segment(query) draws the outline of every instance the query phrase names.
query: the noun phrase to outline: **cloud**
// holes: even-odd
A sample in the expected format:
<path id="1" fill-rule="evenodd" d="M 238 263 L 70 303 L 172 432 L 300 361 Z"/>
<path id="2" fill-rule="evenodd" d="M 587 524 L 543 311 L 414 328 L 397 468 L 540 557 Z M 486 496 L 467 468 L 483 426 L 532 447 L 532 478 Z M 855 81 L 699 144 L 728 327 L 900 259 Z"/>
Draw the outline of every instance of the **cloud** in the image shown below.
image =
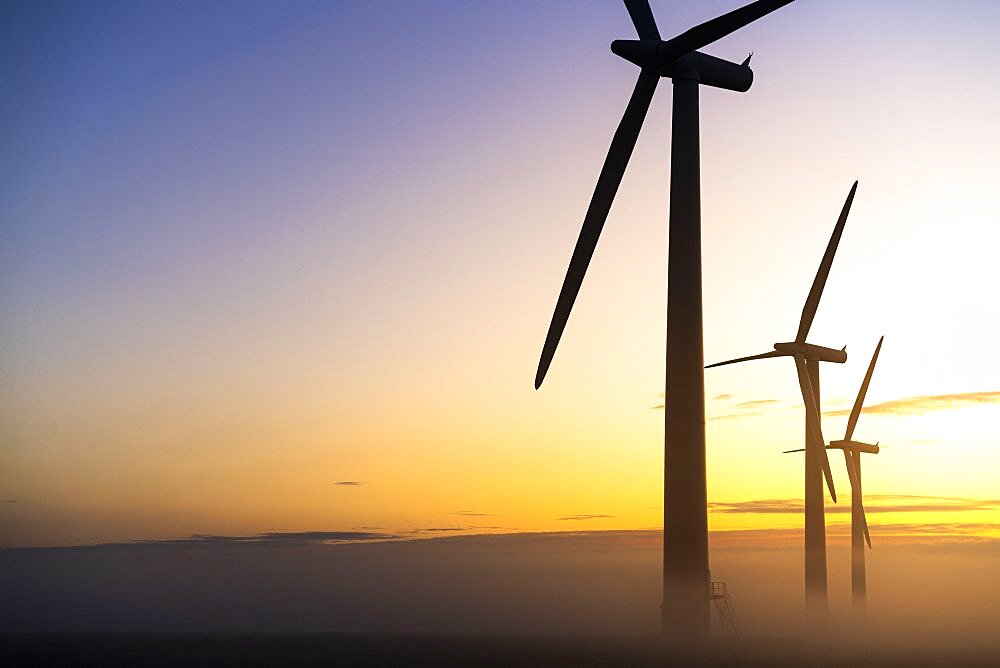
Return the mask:
<path id="1" fill-rule="evenodd" d="M 1000 541 L 995 534 L 1000 533 L 1000 524 L 984 522 L 918 523 L 899 523 L 883 524 L 869 522 L 873 538 L 879 545 L 894 544 L 904 545 L 921 544 L 940 546 L 955 544 L 981 543 L 1000 546 Z M 713 549 L 723 548 L 774 547 L 782 546 L 800 548 L 803 528 L 799 526 L 778 528 L 719 530 L 709 532 Z M 841 544 L 850 540 L 851 526 L 849 521 L 827 523 L 828 542 Z"/>
<path id="2" fill-rule="evenodd" d="M 1000 530 L 1000 523 L 982 522 L 969 523 L 957 522 L 950 522 L 946 523 L 915 523 L 911 524 L 903 523 L 871 525 L 872 529 L 878 532 L 899 535 L 942 536 L 967 535 L 972 536 Z"/>
<path id="3" fill-rule="evenodd" d="M 1000 390 L 989 392 L 976 392 L 953 394 L 916 396 L 888 401 L 863 408 L 863 413 L 893 414 L 897 415 L 920 414 L 935 411 L 947 410 L 976 405 L 1000 403 Z M 823 415 L 834 416 L 842 416 L 851 414 L 849 409 L 827 411 Z"/>
<path id="4" fill-rule="evenodd" d="M 135 552 L 146 550 L 195 549 L 243 550 L 285 546 L 297 548 L 333 549 L 345 545 L 460 542 L 493 543 L 534 543 L 552 540 L 573 540 L 585 538 L 601 541 L 625 540 L 632 546 L 645 545 L 652 550 L 660 550 L 663 528 L 615 529 L 611 530 L 579 529 L 560 531 L 525 531 L 512 527 L 481 526 L 477 527 L 434 527 L 401 532 L 406 535 L 328 532 L 277 533 L 242 536 L 193 535 L 187 538 L 128 542 L 34 547 L 0 547 L 0 555 L 31 552 L 77 553 L 82 551 Z M 880 542 L 911 543 L 933 539 L 933 543 L 983 541 L 1000 545 L 1000 522 L 879 523 L 872 521 L 870 527 Z M 755 529 L 710 530 L 713 547 L 801 546 L 802 526 L 784 526 Z M 851 524 L 846 517 L 840 520 L 827 523 L 827 537 L 841 541 L 849 540 Z M 456 533 L 475 529 L 487 531 L 479 534 Z"/>
<path id="5" fill-rule="evenodd" d="M 709 420 L 722 420 L 743 418 L 757 416 L 763 414 L 759 411 L 747 411 L 749 412 L 731 413 L 708 417 Z"/>
<path id="6" fill-rule="evenodd" d="M 491 513 L 487 513 L 465 510 L 460 510 L 452 513 L 452 514 L 471 517 L 492 517 L 497 515 Z"/>
<path id="7" fill-rule="evenodd" d="M 299 544 L 382 540 L 397 537 L 393 535 L 373 532 L 343 531 L 307 531 L 305 532 L 273 532 L 257 534 L 246 536 L 237 536 L 194 534 L 186 538 L 148 541 L 139 541 L 135 544 L 216 544 Z"/>
<path id="8" fill-rule="evenodd" d="M 946 512 L 962 512 L 1000 509 L 1000 500 L 989 500 L 955 497 L 944 497 L 905 495 L 867 495 L 865 508 L 866 514 L 883 513 Z M 803 501 L 796 499 L 774 499 L 736 502 L 717 502 L 709 503 L 710 511 L 725 514 L 795 514 L 804 512 Z M 851 513 L 850 503 L 826 506 L 826 513 Z"/>
<path id="9" fill-rule="evenodd" d="M 710 511 L 727 514 L 752 514 L 799 513 L 803 512 L 803 504 L 800 500 L 786 499 L 776 499 L 774 500 L 757 500 L 737 502 L 710 502 L 708 506 Z"/>
<path id="10" fill-rule="evenodd" d="M 781 403 L 776 399 L 762 399 L 760 400 L 751 400 L 742 402 L 735 405 L 734 408 L 743 411 L 734 413 L 711 417 L 707 418 L 712 420 L 745 417 L 758 415 L 761 413 L 756 411 L 752 412 L 747 411 L 744 409 L 755 409 L 774 404 Z M 731 400 L 733 395 L 725 394 L 715 396 L 715 400 Z M 651 406 L 651 409 L 658 410 L 663 410 L 665 407 L 665 402 Z"/>
<path id="11" fill-rule="evenodd" d="M 423 534 L 447 534 L 463 532 L 483 531 L 487 532 L 498 531 L 502 531 L 506 533 L 495 535 L 510 535 L 505 532 L 518 531 L 514 527 L 494 526 L 475 525 L 473 526 L 462 526 L 430 527 L 409 529 L 403 532 L 415 537 L 406 540 L 435 540 L 435 538 L 415 538 Z M 487 533 L 482 534 L 477 534 L 457 536 L 443 536 L 439 538 L 440 540 L 473 537 L 479 535 L 485 536 L 493 534 Z"/>
<path id="12" fill-rule="evenodd" d="M 101 549 L 124 550 L 149 549 L 173 547 L 205 547 L 236 546 L 245 547 L 280 546 L 302 546 L 391 540 L 400 538 L 396 535 L 376 532 L 342 531 L 308 531 L 304 532 L 273 532 L 241 536 L 235 536 L 204 534 L 193 534 L 186 537 L 170 539 L 156 539 L 119 542 L 98 543 L 89 545 L 65 546 L 74 549 Z M 47 550 L 61 548 L 38 547 L 40 548 L 18 548 Z"/>
<path id="13" fill-rule="evenodd" d="M 755 400 L 745 401 L 740 403 L 736 405 L 736 408 L 747 408 L 758 407 L 771 404 L 779 403 L 778 399 L 762 399 L 760 400 Z"/>
<path id="14" fill-rule="evenodd" d="M 865 498 L 878 502 L 890 502 L 889 505 L 879 506 L 872 506 L 877 509 L 868 512 L 943 512 L 984 511 L 1000 509 L 1000 499 L 979 499 L 963 497 L 948 497 L 913 495 L 869 495 Z"/>
<path id="15" fill-rule="evenodd" d="M 742 401 L 734 406 L 736 412 L 719 415 L 714 415 L 708 418 L 710 420 L 733 420 L 748 417 L 752 417 L 765 414 L 763 410 L 756 410 L 766 407 L 773 407 L 774 404 L 782 403 L 776 399 L 754 399 L 750 401 Z M 721 397 L 732 398 L 731 394 L 720 394 L 716 399 Z"/>
<path id="16" fill-rule="evenodd" d="M 581 515 L 575 515 L 556 518 L 560 521 L 582 521 L 596 519 L 614 518 L 614 515 L 600 514 L 583 514 Z"/>
<path id="17" fill-rule="evenodd" d="M 334 484 L 338 486 L 359 486 L 366 485 L 368 482 L 358 481 L 336 481 Z"/>
<path id="18" fill-rule="evenodd" d="M 0 503 L 18 503 L 21 501 L 17 499 L 2 499 L 4 500 L 0 500 Z"/>

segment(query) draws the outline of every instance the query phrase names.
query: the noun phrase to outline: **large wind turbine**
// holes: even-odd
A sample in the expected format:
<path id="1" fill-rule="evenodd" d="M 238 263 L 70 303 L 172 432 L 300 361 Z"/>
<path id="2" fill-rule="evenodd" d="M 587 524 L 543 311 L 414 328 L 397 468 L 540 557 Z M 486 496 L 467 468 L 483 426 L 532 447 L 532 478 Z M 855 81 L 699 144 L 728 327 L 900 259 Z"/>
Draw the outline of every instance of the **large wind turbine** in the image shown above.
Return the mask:
<path id="1" fill-rule="evenodd" d="M 610 50 L 641 68 L 637 83 L 610 146 L 572 256 L 544 344 L 535 379 L 536 389 L 541 385 L 558 344 L 639 133 L 660 76 L 672 79 L 673 93 L 669 228 L 666 390 L 665 439 L 664 531 L 662 633 L 678 639 L 705 638 L 709 632 L 709 581 L 704 424 L 704 394 L 702 321 L 699 120 L 699 84 L 743 92 L 750 88 L 753 76 L 748 59 L 739 65 L 697 51 L 793 0 L 760 0 L 699 25 L 671 39 L 661 40 L 648 0 L 624 0 L 640 40 L 616 40 Z"/>
<path id="2" fill-rule="evenodd" d="M 674 84 L 670 173 L 669 253 L 667 271 L 667 353 L 666 394 L 669 398 L 664 419 L 663 590 L 662 633 L 684 639 L 707 637 L 709 630 L 708 518 L 705 473 L 705 401 L 702 338 L 701 287 L 701 194 L 698 131 L 698 84 L 742 92 L 748 91 L 753 80 L 749 57 L 739 65 L 697 51 L 792 1 L 788 0 L 760 0 L 699 25 L 667 41 L 662 41 L 647 0 L 624 0 L 640 39 L 612 41 L 611 51 L 640 67 L 639 77 L 609 149 L 563 283 L 535 375 L 535 389 L 542 384 L 586 272 L 660 77 L 669 77 Z"/>
<path id="3" fill-rule="evenodd" d="M 822 433 L 819 408 L 820 402 L 819 362 L 845 363 L 847 358 L 846 348 L 839 350 L 807 343 L 806 339 L 817 309 L 858 185 L 857 180 L 850 190 L 803 308 L 798 330 L 794 342 L 774 343 L 774 351 L 709 365 L 706 369 L 751 360 L 790 356 L 794 358 L 801 393 L 805 407 L 806 439 L 805 474 L 805 585 L 807 602 L 812 609 L 825 609 L 827 602 L 827 577 L 824 505 L 822 488 L 824 476 L 832 498 L 837 500 Z"/>

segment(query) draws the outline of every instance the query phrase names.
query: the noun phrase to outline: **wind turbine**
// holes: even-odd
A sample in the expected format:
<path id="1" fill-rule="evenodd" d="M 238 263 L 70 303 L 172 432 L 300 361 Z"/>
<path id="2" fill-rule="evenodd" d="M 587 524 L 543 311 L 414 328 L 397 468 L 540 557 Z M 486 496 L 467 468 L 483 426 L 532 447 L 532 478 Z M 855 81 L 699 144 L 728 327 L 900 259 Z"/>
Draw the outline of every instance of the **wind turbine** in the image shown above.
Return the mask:
<path id="1" fill-rule="evenodd" d="M 853 470 L 852 482 L 852 589 L 855 611 L 863 612 L 867 606 L 866 561 L 862 537 L 871 549 L 871 541 L 862 498 L 861 475 L 861 453 L 879 454 L 879 443 L 873 445 L 853 440 L 853 434 L 862 409 L 867 391 L 884 338 L 879 340 L 850 415 L 843 440 L 830 442 L 830 449 L 842 449 L 849 473 Z"/>
<path id="2" fill-rule="evenodd" d="M 709 636 L 709 577 L 705 459 L 701 265 L 699 84 L 743 92 L 750 88 L 753 78 L 748 59 L 739 65 L 697 51 L 793 0 L 760 0 L 696 26 L 671 39 L 661 40 L 648 0 L 624 0 L 640 40 L 615 40 L 610 50 L 641 68 L 637 83 L 610 146 L 569 265 L 544 344 L 535 379 L 535 389 L 541 385 L 553 357 L 639 133 L 659 78 L 672 78 L 673 88 L 668 267 L 667 342 L 665 433 L 663 600 L 661 623 L 663 633 L 679 639 L 700 639 Z"/>
<path id="3" fill-rule="evenodd" d="M 847 197 L 804 305 L 797 333 L 794 342 L 776 343 L 773 351 L 713 364 L 705 368 L 710 368 L 752 360 L 789 356 L 794 358 L 801 393 L 805 407 L 806 439 L 805 458 L 805 584 L 807 603 L 811 609 L 824 610 L 827 604 L 827 577 L 824 505 L 822 488 L 824 476 L 831 496 L 836 502 L 836 495 L 821 428 L 819 362 L 845 363 L 847 359 L 846 347 L 839 350 L 807 343 L 806 339 L 815 315 L 858 185 L 856 180 Z"/>
<path id="4" fill-rule="evenodd" d="M 864 403 L 865 398 L 884 338 L 884 335 L 878 342 L 850 415 L 843 440 L 831 442 L 826 448 L 843 450 L 846 465 L 852 486 L 851 544 L 852 548 L 852 590 L 855 609 L 860 612 L 865 609 L 867 601 L 866 568 L 864 546 L 866 542 L 871 549 L 871 540 L 863 504 L 861 481 L 861 453 L 879 454 L 879 445 L 860 442 L 852 439 L 853 434 Z M 785 452 L 803 452 L 802 448 Z"/>

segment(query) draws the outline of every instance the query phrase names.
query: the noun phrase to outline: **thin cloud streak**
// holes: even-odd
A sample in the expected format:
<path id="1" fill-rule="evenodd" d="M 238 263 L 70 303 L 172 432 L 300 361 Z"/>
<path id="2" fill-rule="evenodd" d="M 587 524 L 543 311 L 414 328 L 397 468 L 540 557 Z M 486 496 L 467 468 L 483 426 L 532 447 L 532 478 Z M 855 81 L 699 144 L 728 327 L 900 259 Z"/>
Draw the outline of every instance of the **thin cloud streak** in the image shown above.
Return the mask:
<path id="1" fill-rule="evenodd" d="M 759 409 L 769 408 L 775 408 L 777 404 L 781 404 L 780 400 L 774 399 L 761 399 L 759 400 L 750 400 L 741 402 L 733 406 L 734 412 L 707 417 L 708 420 L 724 420 L 760 416 L 766 412 Z M 722 394 L 715 397 L 716 400 L 728 400 L 732 399 L 732 395 Z M 663 410 L 666 404 L 658 404 L 651 407 L 651 409 L 658 410 Z"/>
<path id="2" fill-rule="evenodd" d="M 334 484 L 338 486 L 351 486 L 349 487 L 366 485 L 368 482 L 360 481 L 336 481 Z"/>
<path id="3" fill-rule="evenodd" d="M 736 408 L 750 408 L 773 404 L 780 403 L 778 399 L 763 399 L 761 400 L 754 400 L 746 401 L 736 404 Z"/>
<path id="4" fill-rule="evenodd" d="M 34 549 L 41 550 L 64 549 L 91 549 L 134 550 L 179 547 L 207 548 L 214 547 L 257 547 L 326 545 L 356 542 L 368 542 L 400 539 L 398 535 L 378 532 L 342 531 L 306 531 L 304 532 L 273 532 L 241 536 L 235 536 L 204 534 L 192 534 L 186 537 L 170 539 L 155 539 L 120 542 L 98 543 L 87 545 L 40 547 L 16 548 L 2 548 L 6 549 Z"/>
<path id="5" fill-rule="evenodd" d="M 759 411 L 745 411 L 747 412 L 730 413 L 707 417 L 708 420 L 723 420 L 744 418 L 762 415 L 763 413 Z M 658 410 L 662 410 L 666 407 L 662 404 L 654 406 L 650 409 Z"/>
<path id="6" fill-rule="evenodd" d="M 791 499 L 775 499 L 773 500 L 757 500 L 737 502 L 710 502 L 708 506 L 710 511 L 728 514 L 754 514 L 797 513 L 802 512 L 804 507 L 802 501 Z"/>
<path id="7" fill-rule="evenodd" d="M 1000 531 L 1000 523 L 984 522 L 965 523 L 955 522 L 953 523 L 873 524 L 872 528 L 877 530 L 881 533 L 890 533 L 906 535 L 939 535 L 943 536 L 956 535 L 972 535 Z"/>
<path id="8" fill-rule="evenodd" d="M 52 552 L 167 550 L 180 548 L 217 549 L 255 549 L 278 546 L 327 548 L 331 549 L 350 544 L 368 544 L 416 541 L 430 543 L 461 541 L 535 542 L 549 540 L 588 538 L 604 541 L 627 540 L 633 545 L 647 544 L 650 550 L 659 550 L 662 538 L 662 528 L 596 530 L 580 529 L 561 531 L 522 531 L 512 527 L 433 527 L 426 529 L 403 531 L 400 535 L 350 532 L 310 532 L 261 534 L 253 536 L 217 536 L 196 534 L 186 538 L 127 542 L 33 547 L 0 547 L 0 553 L 47 551 Z M 933 537 L 936 543 L 951 539 L 966 542 L 973 540 L 1000 543 L 1000 522 L 877 523 L 871 522 L 871 529 L 879 534 L 881 540 L 909 542 Z M 799 546 L 802 534 L 802 527 L 770 527 L 757 529 L 709 530 L 713 547 L 772 546 L 778 545 Z M 828 536 L 845 540 L 850 534 L 850 521 L 828 523 Z M 504 531 L 464 535 L 419 535 L 424 532 L 451 533 L 472 529 L 491 529 Z"/>
<path id="9" fill-rule="evenodd" d="M 938 497 L 907 495 L 871 495 L 867 499 L 888 502 L 881 504 L 866 504 L 865 509 L 868 514 L 883 513 L 945 512 L 962 512 L 996 510 L 1000 507 L 1000 500 L 989 500 L 954 497 Z M 797 499 L 774 499 L 772 500 L 756 500 L 737 502 L 717 502 L 709 503 L 710 511 L 725 514 L 796 514 L 805 511 L 802 502 Z M 826 506 L 826 513 L 851 513 L 850 504 Z M 924 501 L 924 503 L 913 503 L 913 501 Z M 907 503 L 891 503 L 894 501 Z"/>
<path id="10" fill-rule="evenodd" d="M 746 412 L 724 414 L 715 416 L 711 416 L 706 419 L 710 420 L 722 420 L 735 419 L 759 416 L 763 413 L 759 411 L 750 411 Z"/>
<path id="11" fill-rule="evenodd" d="M 969 406 L 1000 403 L 1000 390 L 990 392 L 976 392 L 953 394 L 916 396 L 888 401 L 864 407 L 862 412 L 867 413 L 900 415 L 909 415 L 961 408 Z M 844 416 L 850 414 L 850 409 L 823 412 L 828 416 Z"/>
<path id="12" fill-rule="evenodd" d="M 617 517 L 613 515 L 599 514 L 584 514 L 580 515 L 575 515 L 556 518 L 559 521 L 582 521 L 596 519 L 604 519 Z"/>
<path id="13" fill-rule="evenodd" d="M 381 540 L 396 538 L 391 534 L 372 532 L 344 531 L 308 531 L 304 532 L 274 532 L 242 536 L 194 534 L 186 538 L 144 541 L 135 541 L 134 545 L 232 545 L 236 544 L 265 545 L 289 544 L 300 545 L 314 543 L 324 543 Z"/>
<path id="14" fill-rule="evenodd" d="M 921 523 L 903 523 L 881 524 L 869 522 L 873 536 L 877 536 L 880 545 L 889 544 L 923 544 L 941 546 L 950 544 L 975 542 L 991 544 L 1000 546 L 1000 538 L 996 535 L 1000 530 L 1000 524 L 987 522 Z M 802 527 L 771 528 L 710 531 L 710 539 L 714 548 L 776 547 L 781 546 L 795 548 L 801 547 Z M 829 523 L 827 527 L 828 538 L 838 543 L 849 540 L 851 529 L 850 521 Z"/>

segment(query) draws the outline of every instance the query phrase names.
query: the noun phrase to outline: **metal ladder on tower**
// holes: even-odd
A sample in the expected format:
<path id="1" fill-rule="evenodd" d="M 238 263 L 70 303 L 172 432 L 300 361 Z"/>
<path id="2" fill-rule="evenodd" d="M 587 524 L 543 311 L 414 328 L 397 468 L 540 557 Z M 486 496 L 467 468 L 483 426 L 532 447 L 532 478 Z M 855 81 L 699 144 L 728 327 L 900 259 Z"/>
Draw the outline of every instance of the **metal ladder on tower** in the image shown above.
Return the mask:
<path id="1" fill-rule="evenodd" d="M 711 581 L 709 597 L 712 601 L 717 614 L 723 635 L 731 637 L 739 637 L 739 633 L 737 623 L 735 611 L 726 583 L 719 581 Z"/>

